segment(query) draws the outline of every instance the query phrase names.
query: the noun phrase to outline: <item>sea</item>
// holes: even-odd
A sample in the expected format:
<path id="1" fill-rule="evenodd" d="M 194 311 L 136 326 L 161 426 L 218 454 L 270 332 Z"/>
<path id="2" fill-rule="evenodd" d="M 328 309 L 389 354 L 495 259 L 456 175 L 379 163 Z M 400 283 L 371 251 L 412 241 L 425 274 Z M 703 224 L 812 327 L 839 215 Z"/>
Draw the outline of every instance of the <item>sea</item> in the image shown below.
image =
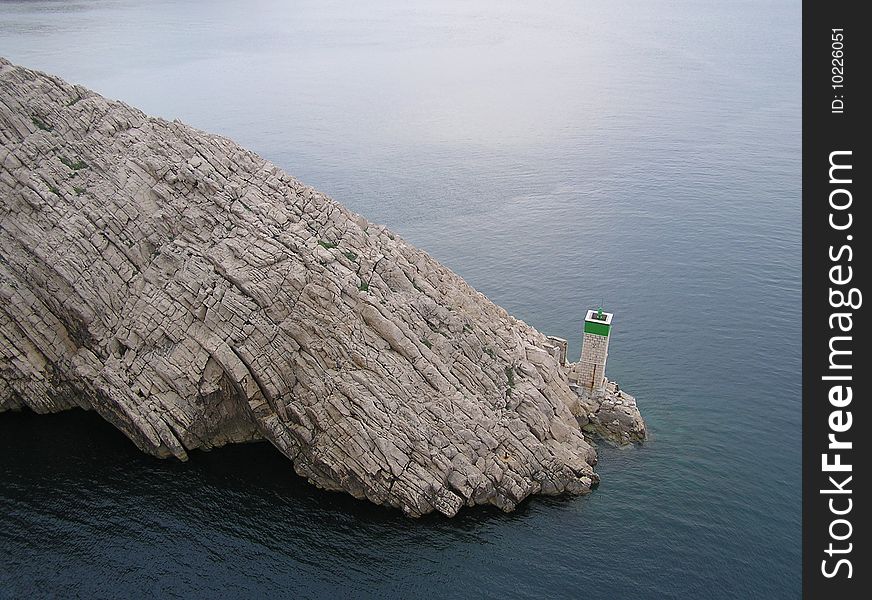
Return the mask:
<path id="1" fill-rule="evenodd" d="M 225 135 L 433 255 L 498 304 L 543 332 L 567 338 L 572 359 L 580 352 L 583 313 L 600 305 L 615 314 L 607 374 L 638 399 L 651 439 L 639 448 L 599 448 L 601 485 L 587 497 L 533 497 L 509 515 L 492 508 L 465 509 L 453 519 L 433 515 L 419 519 L 308 485 L 266 442 L 193 453 L 187 463 L 148 457 L 97 415 L 80 411 L 51 415 L 0 413 L 0 598 L 391 598 L 775 599 L 799 597 L 801 569 L 801 133 L 801 2 L 669 0 L 575 1 L 302 1 L 41 0 L 0 2 L 0 54 L 15 63 L 49 72 L 156 115 Z"/>

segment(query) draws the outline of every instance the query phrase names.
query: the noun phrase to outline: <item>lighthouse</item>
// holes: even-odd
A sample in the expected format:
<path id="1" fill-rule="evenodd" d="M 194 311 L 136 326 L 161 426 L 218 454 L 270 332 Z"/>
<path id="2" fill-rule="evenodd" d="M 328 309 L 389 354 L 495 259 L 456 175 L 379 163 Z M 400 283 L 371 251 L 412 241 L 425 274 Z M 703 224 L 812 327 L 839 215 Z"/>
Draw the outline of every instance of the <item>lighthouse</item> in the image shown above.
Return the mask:
<path id="1" fill-rule="evenodd" d="M 605 372 L 611 326 L 613 314 L 604 312 L 601 307 L 596 310 L 588 310 L 584 322 L 582 349 L 580 360 L 575 366 L 574 373 L 578 385 L 592 392 L 602 391 L 606 383 Z"/>

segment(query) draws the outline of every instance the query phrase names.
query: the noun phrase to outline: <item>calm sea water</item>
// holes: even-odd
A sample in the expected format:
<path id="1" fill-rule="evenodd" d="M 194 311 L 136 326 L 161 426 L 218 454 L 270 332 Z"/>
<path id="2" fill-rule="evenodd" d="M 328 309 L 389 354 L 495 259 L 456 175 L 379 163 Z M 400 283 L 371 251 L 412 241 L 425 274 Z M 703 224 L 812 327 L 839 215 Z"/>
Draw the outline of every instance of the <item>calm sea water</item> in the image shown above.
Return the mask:
<path id="1" fill-rule="evenodd" d="M 608 372 L 637 397 L 653 438 L 641 449 L 601 449 L 601 487 L 587 498 L 533 499 L 511 515 L 483 509 L 415 521 L 343 496 L 319 492 L 293 475 L 288 463 L 265 443 L 194 454 L 188 463 L 150 459 L 93 414 L 0 414 L 0 597 L 319 597 L 791 598 L 800 592 L 800 3 L 639 0 L 623 2 L 228 2 L 80 2 L 0 2 L 0 54 L 18 63 L 55 73 L 153 113 L 231 137 L 374 221 L 383 222 L 451 267 L 499 304 L 542 331 L 568 338 L 578 353 L 582 311 L 603 301 L 616 315 Z"/>

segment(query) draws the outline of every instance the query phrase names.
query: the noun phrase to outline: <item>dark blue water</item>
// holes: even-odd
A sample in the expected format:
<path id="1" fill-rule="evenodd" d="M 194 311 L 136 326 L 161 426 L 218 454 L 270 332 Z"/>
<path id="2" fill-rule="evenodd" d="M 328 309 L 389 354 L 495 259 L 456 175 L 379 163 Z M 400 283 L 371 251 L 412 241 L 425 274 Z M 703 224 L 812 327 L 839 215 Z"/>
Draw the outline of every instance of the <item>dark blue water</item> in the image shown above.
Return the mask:
<path id="1" fill-rule="evenodd" d="M 572 355 L 579 353 L 582 310 L 602 302 L 616 314 L 607 372 L 637 397 L 653 438 L 641 449 L 601 449 L 601 486 L 586 498 L 534 499 L 512 514 L 472 509 L 451 520 L 435 517 L 416 521 L 336 494 L 320 493 L 295 477 L 284 459 L 265 444 L 195 453 L 187 464 L 148 458 L 94 415 L 0 415 L 0 596 L 319 597 L 792 598 L 800 592 L 800 2 L 627 1 L 623 2 L 375 2 L 82 2 L 0 2 L 0 54 L 18 63 L 47 70 L 159 115 L 230 136 L 352 208 L 425 248 L 509 311 L 543 331 L 570 339 Z"/>

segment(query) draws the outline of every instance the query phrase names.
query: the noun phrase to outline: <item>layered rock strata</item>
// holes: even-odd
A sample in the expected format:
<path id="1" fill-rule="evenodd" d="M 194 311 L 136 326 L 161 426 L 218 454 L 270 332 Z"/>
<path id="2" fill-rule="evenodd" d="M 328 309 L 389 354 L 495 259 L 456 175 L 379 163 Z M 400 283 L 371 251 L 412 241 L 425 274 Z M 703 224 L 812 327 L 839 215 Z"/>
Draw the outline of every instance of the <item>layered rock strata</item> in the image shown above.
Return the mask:
<path id="1" fill-rule="evenodd" d="M 291 460 L 295 471 L 323 489 L 343 491 L 417 516 L 436 511 L 452 516 L 464 505 L 490 504 L 509 511 L 530 494 L 585 494 L 598 482 L 595 451 L 578 424 L 621 441 L 621 426 L 570 388 L 564 368 L 545 349 L 545 337 L 492 302 L 430 256 L 226 139 L 154 117 L 54 77 L 0 61 L 0 411 L 27 407 L 41 414 L 76 407 L 97 411 L 148 454 L 185 459 L 189 451 L 251 440 L 267 440 Z"/>

